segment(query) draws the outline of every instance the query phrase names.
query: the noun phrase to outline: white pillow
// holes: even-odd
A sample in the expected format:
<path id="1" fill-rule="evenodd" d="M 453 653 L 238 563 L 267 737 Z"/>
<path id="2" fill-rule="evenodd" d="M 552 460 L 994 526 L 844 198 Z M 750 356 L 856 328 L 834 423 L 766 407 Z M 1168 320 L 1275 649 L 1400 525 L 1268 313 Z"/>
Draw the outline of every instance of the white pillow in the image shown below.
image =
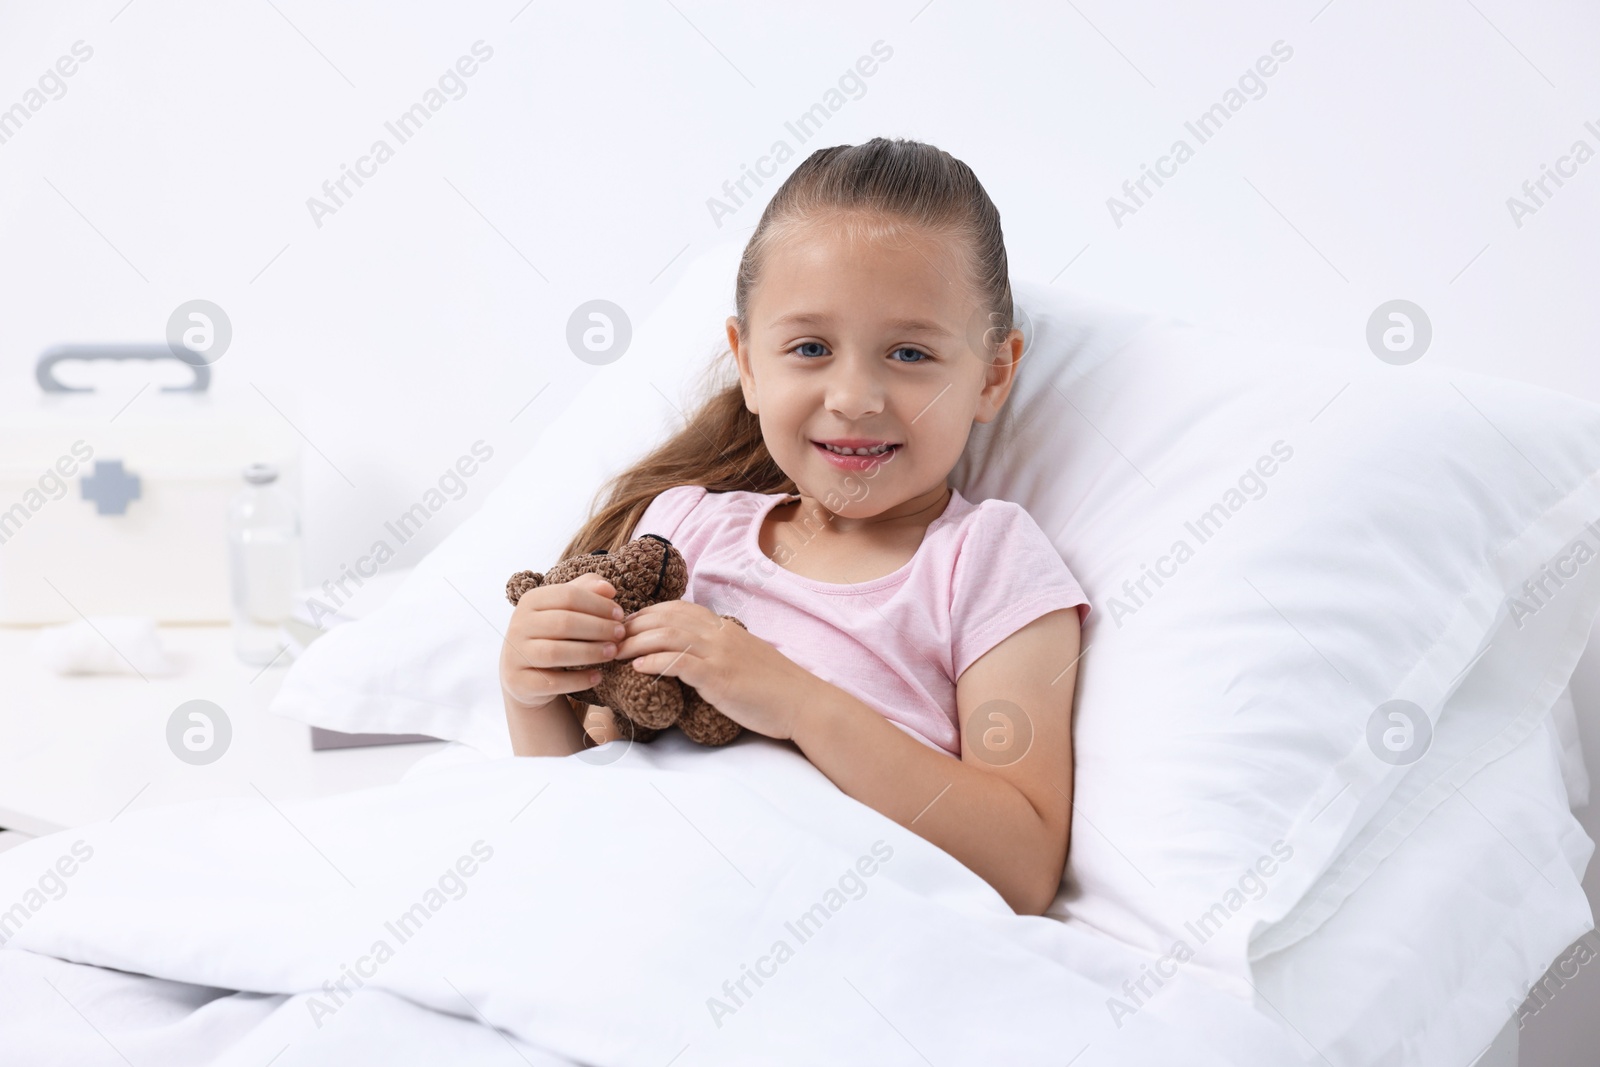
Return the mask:
<path id="1" fill-rule="evenodd" d="M 970 500 L 998 497 L 1022 503 L 1043 527 L 1092 598 L 1076 719 L 1077 773 L 1073 850 L 1055 914 L 1079 919 L 1159 957 L 1183 938 L 1194 957 L 1247 995 L 1247 938 L 1256 921 L 1283 920 L 1419 767 L 1382 763 L 1367 746 L 1367 722 L 1385 701 L 1410 699 L 1434 718 L 1506 612 L 1505 597 L 1600 515 L 1600 414 L 1564 395 L 1485 377 L 1387 365 L 1371 356 L 1223 335 L 1019 282 L 1029 349 L 1012 396 L 1017 438 L 996 448 L 991 424 L 978 426 L 950 481 Z M 384 609 L 322 637 L 288 673 L 274 710 L 345 732 L 415 732 L 462 740 L 488 752 L 509 753 L 494 665 L 509 609 L 500 590 L 511 571 L 549 566 L 584 516 L 601 481 L 648 450 L 676 421 L 692 380 L 720 344 L 739 248 L 730 245 L 704 255 L 637 335 L 627 357 L 602 369 L 474 515 L 427 557 Z M 1503 708 L 1504 730 L 1547 711 L 1572 669 L 1600 593 L 1599 567 L 1583 567 L 1537 615 L 1558 633 L 1547 661 L 1522 665 L 1560 683 L 1537 711 Z M 1220 927 L 1200 945 L 1188 926 L 1208 912 Z M 1468 753 L 1456 772 L 1480 768 L 1493 755 Z M 1180 538 L 1194 551 L 1177 563 L 1167 552 Z"/>
<path id="2" fill-rule="evenodd" d="M 1252 972 L 1261 1010 L 1288 1021 L 1291 1030 L 1316 1049 L 1305 1061 L 1341 1067 L 1402 1063 L 1411 1067 L 1468 1067 L 1518 1011 L 1531 985 L 1594 923 L 1588 901 L 1571 887 L 1592 856 L 1593 844 L 1569 811 L 1558 768 L 1559 747 L 1552 721 L 1544 718 L 1518 746 L 1461 783 L 1461 794 L 1438 806 L 1314 931 L 1285 949 L 1255 960 Z"/>
<path id="3" fill-rule="evenodd" d="M 1593 927 L 1593 914 L 1580 883 L 1594 846 L 1570 810 L 1587 803 L 1588 787 L 1570 685 L 1548 700 L 1560 676 L 1541 678 L 1529 667 L 1561 645 L 1568 622 L 1552 611 L 1523 619 L 1520 629 L 1508 616 L 1446 704 L 1426 755 L 1282 921 L 1257 928 L 1249 947 L 1258 1004 L 1283 1017 L 1332 1064 L 1400 1063 L 1452 1067 L 1472 1062 L 1514 1014 L 1529 987 L 1576 938 Z M 1475 772 L 1461 756 L 1478 748 L 1504 752 Z"/>
<path id="4" fill-rule="evenodd" d="M 1551 711 L 1559 752 L 1560 764 L 1569 799 L 1569 806 L 1574 810 L 1588 806 L 1591 784 L 1581 742 L 1574 698 L 1570 684 L 1561 694 Z"/>
<path id="5" fill-rule="evenodd" d="M 1438 711 L 1508 615 L 1507 596 L 1578 537 L 1600 543 L 1584 523 L 1600 520 L 1600 409 L 1569 396 L 1484 376 L 1386 364 L 1369 353 L 1331 351 L 1156 321 L 1110 355 L 1060 358 L 1094 315 L 1078 300 L 1019 285 L 1035 331 L 1032 368 L 1025 366 L 1011 400 L 1023 426 L 1012 444 L 991 449 L 992 426 L 978 426 L 952 480 L 970 500 L 995 496 L 1021 502 L 1048 533 L 1092 600 L 1077 709 L 1074 835 L 1065 888 L 1052 911 L 1146 948 L 1165 969 L 1191 954 L 1249 995 L 1246 945 L 1254 924 L 1284 920 L 1343 852 L 1348 892 L 1373 865 L 1360 835 L 1402 786 L 1435 763 L 1389 764 L 1368 743 L 1389 725 L 1379 706 L 1406 699 L 1424 712 L 1458 781 L 1506 751 L 1547 713 L 1570 677 L 1600 602 L 1600 566 L 1582 566 L 1533 617 L 1549 636 L 1541 654 L 1510 658 L 1506 668 L 1522 702 L 1498 705 L 1475 724 L 1476 750 L 1444 747 Z M 1406 800 L 1414 818 L 1443 798 L 1427 789 Z"/>

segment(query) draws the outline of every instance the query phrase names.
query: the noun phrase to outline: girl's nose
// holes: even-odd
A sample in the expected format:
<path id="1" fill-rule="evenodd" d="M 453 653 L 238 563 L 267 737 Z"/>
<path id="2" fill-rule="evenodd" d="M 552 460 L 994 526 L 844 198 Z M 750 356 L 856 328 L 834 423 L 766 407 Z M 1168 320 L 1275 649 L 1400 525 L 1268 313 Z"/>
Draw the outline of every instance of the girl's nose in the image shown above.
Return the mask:
<path id="1" fill-rule="evenodd" d="M 830 371 L 826 389 L 826 403 L 830 412 L 845 420 L 858 420 L 880 413 L 884 407 L 883 384 L 872 368 L 862 359 L 848 357 L 836 360 Z"/>

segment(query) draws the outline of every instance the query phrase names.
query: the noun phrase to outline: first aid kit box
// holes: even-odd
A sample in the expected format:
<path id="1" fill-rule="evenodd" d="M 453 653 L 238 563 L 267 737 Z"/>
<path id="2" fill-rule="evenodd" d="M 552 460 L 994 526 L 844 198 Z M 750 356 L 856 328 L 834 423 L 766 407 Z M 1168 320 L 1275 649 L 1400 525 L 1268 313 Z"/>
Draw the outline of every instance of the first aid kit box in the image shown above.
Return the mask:
<path id="1" fill-rule="evenodd" d="M 37 374 L 40 390 L 30 403 L 10 405 L 0 418 L 0 625 L 37 625 L 99 615 L 141 615 L 166 623 L 222 623 L 230 620 L 228 509 L 243 487 L 242 470 L 253 462 L 275 465 L 284 489 L 299 494 L 298 437 L 279 412 L 249 393 L 226 396 L 212 391 L 210 366 L 185 364 L 164 346 L 63 346 L 41 355 Z M 63 374 L 75 369 L 80 378 L 92 380 L 98 364 L 174 360 L 191 380 L 178 384 L 147 384 L 130 398 L 89 385 L 65 385 Z"/>

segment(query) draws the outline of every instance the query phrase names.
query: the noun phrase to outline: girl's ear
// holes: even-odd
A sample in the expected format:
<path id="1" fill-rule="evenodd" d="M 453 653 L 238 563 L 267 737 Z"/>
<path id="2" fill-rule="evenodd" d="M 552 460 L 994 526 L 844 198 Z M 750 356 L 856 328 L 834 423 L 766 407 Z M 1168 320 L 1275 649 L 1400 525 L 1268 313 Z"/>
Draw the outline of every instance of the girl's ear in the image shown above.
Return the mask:
<path id="1" fill-rule="evenodd" d="M 755 398 L 756 393 L 753 373 L 750 367 L 748 349 L 743 343 L 739 330 L 737 316 L 729 316 L 725 324 L 729 347 L 734 356 L 747 409 L 753 414 L 758 414 Z"/>
<path id="2" fill-rule="evenodd" d="M 1003 406 L 1015 382 L 1015 376 L 1024 353 L 1024 336 L 1021 330 L 1013 329 L 998 347 L 995 357 L 986 367 L 975 422 L 987 423 L 996 417 Z"/>

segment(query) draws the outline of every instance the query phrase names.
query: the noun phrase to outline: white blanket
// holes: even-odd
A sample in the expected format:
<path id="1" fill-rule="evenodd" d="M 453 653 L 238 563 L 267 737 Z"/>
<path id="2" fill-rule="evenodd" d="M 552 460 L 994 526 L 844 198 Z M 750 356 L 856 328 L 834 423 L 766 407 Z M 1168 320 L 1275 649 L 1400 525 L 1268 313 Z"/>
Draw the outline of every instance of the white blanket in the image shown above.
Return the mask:
<path id="1" fill-rule="evenodd" d="M 132 811 L 112 822 L 46 836 L 0 856 L 0 1021 L 0 1063 L 67 1062 L 79 1047 L 147 1063 L 294 1063 L 511 1062 L 508 1044 L 531 1064 L 688 1065 L 862 1063 L 1147 1065 L 1296 1064 L 1312 1054 L 1263 1015 L 1184 968 L 1154 985 L 1150 959 L 1075 923 L 1014 915 L 990 886 L 945 853 L 839 791 L 791 746 L 748 735 L 726 749 L 703 749 L 671 733 L 606 765 L 576 757 L 483 760 L 416 773 L 396 785 L 291 805 L 264 796 Z"/>

